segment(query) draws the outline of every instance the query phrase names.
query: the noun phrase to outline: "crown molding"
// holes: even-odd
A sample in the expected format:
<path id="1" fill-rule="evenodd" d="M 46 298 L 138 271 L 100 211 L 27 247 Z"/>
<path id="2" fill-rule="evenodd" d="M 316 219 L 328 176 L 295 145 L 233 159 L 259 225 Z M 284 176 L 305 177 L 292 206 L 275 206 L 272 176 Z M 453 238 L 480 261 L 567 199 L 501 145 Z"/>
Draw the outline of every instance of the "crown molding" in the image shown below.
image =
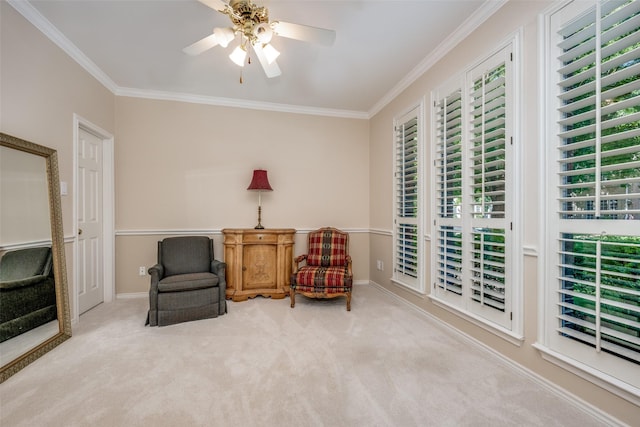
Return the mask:
<path id="1" fill-rule="evenodd" d="M 425 58 L 403 79 L 375 104 L 368 113 L 368 117 L 371 118 L 381 111 L 384 107 L 390 103 L 456 46 L 503 6 L 509 0 L 486 0 L 480 8 L 471 16 L 466 20 Z"/>
<path id="2" fill-rule="evenodd" d="M 116 96 L 123 96 L 149 99 L 175 101 L 200 104 L 238 108 L 261 110 L 299 114 L 357 119 L 368 119 L 369 115 L 365 112 L 346 110 L 328 109 L 300 106 L 288 104 L 281 104 L 228 98 L 205 96 L 192 94 L 127 88 L 118 87 L 114 92 Z"/>

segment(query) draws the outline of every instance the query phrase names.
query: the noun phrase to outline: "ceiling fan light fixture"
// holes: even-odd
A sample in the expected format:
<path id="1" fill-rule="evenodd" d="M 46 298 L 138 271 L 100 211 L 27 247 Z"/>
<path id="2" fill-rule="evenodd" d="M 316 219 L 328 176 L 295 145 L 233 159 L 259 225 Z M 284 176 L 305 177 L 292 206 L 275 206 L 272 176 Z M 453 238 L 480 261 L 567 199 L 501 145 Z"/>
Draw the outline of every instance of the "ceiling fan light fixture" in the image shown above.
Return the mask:
<path id="1" fill-rule="evenodd" d="M 246 50 L 241 46 L 237 46 L 234 50 L 229 56 L 230 59 L 236 64 L 241 67 L 244 67 L 244 64 L 247 54 Z"/>
<path id="2" fill-rule="evenodd" d="M 253 34 L 260 43 L 266 44 L 271 41 L 273 35 L 273 31 L 269 24 L 265 23 L 260 23 L 253 28 Z"/>
<path id="3" fill-rule="evenodd" d="M 267 60 L 268 64 L 272 64 L 277 58 L 280 54 L 281 53 L 272 46 L 273 45 L 267 44 L 263 46 L 263 51 Z"/>
<path id="4" fill-rule="evenodd" d="M 225 28 L 214 28 L 214 34 L 219 45 L 226 48 L 231 41 L 235 38 L 235 34 L 232 28 L 227 27 Z"/>

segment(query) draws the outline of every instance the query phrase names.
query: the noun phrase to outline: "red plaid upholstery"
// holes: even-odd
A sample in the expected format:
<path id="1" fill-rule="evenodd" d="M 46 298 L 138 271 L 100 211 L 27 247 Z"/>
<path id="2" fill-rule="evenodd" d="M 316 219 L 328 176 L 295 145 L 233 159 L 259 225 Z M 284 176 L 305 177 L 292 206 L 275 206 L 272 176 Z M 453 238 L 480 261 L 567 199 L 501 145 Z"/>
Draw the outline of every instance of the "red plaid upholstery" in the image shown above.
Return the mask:
<path id="1" fill-rule="evenodd" d="M 348 238 L 348 234 L 334 229 L 327 229 L 309 233 L 309 245 L 308 250 L 307 265 L 312 266 L 321 266 L 325 267 L 340 266 L 346 266 L 346 261 Z"/>
<path id="2" fill-rule="evenodd" d="M 302 266 L 295 275 L 295 279 L 291 285 L 297 290 L 304 292 L 319 292 L 328 294 L 346 292 L 350 290 L 352 286 L 352 279 L 348 274 L 347 268 L 343 267 L 332 267 Z"/>
<path id="3" fill-rule="evenodd" d="M 289 295 L 291 300 L 291 307 L 295 307 L 295 294 L 299 293 L 312 298 L 333 298 L 342 296 L 346 297 L 347 311 L 351 310 L 351 298 L 353 277 L 351 264 L 352 260 L 348 253 L 348 234 L 334 228 L 327 227 L 309 233 L 309 239 L 308 254 L 301 255 L 295 258 L 296 270 L 291 276 Z M 303 261 L 306 261 L 306 265 L 300 266 Z"/>

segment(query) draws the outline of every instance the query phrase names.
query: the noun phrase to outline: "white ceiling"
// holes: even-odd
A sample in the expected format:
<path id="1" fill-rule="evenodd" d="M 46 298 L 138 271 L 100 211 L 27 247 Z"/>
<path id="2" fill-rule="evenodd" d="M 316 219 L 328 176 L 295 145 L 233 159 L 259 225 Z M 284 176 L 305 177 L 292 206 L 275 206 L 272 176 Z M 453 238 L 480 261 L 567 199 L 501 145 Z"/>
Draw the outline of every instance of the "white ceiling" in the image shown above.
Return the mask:
<path id="1" fill-rule="evenodd" d="M 414 1 L 392 0 L 345 1 L 335 0 L 257 0 L 256 4 L 268 6 L 270 19 L 336 30 L 335 45 L 328 47 L 275 36 L 271 42 L 281 53 L 278 62 L 283 75 L 268 79 L 256 60 L 243 68 L 243 84 L 238 83 L 241 69 L 227 58 L 235 44 L 225 48 L 217 46 L 196 57 L 183 54 L 182 48 L 210 34 L 213 28 L 230 26 L 229 18 L 194 0 L 10 0 L 8 1 L 115 93 L 171 99 L 189 98 L 198 102 L 226 105 L 240 104 L 287 109 L 305 109 L 340 115 L 366 116 L 380 108 L 395 94 L 426 69 L 436 56 L 451 47 L 504 3 L 496 0 L 430 0 Z"/>

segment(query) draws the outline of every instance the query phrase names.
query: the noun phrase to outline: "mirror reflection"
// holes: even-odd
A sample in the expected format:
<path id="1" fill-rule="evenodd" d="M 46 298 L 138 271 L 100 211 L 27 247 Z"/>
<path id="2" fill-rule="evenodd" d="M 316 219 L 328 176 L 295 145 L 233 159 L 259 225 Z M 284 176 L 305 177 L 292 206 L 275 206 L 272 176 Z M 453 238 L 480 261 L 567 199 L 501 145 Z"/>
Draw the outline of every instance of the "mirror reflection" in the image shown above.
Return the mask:
<path id="1" fill-rule="evenodd" d="M 70 328 L 66 289 L 66 274 L 64 267 L 62 232 L 56 155 L 54 150 L 0 133 L 0 347 L 0 382 L 70 336 Z"/>

